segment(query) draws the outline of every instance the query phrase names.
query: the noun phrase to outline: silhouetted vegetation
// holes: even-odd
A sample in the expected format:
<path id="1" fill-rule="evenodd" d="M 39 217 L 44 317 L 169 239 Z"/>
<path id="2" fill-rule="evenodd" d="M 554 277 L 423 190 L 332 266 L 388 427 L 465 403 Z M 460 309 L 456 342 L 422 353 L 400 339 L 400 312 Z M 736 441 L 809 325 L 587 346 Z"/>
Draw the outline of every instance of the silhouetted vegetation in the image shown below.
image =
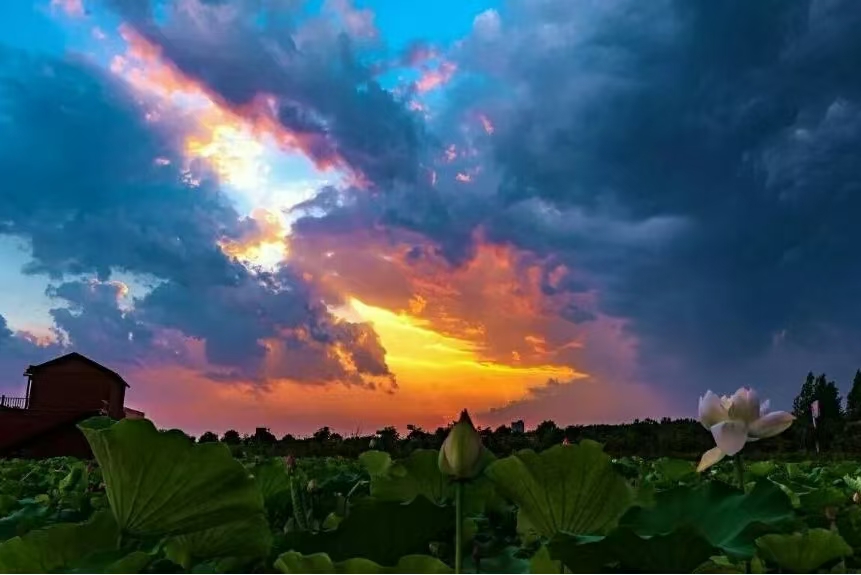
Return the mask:
<path id="1" fill-rule="evenodd" d="M 479 430 L 486 446 L 500 457 L 521 449 L 543 450 L 566 440 L 573 443 L 587 438 L 604 444 L 606 451 L 614 456 L 665 457 L 696 459 L 715 444 L 710 432 L 694 419 L 676 419 L 664 418 L 639 420 L 624 424 L 588 425 L 571 425 L 563 428 L 551 421 L 544 421 L 535 428 L 521 432 L 507 425 Z M 778 457 L 789 459 L 799 459 L 815 455 L 818 441 L 820 457 L 838 457 L 861 454 L 861 370 L 858 370 L 847 397 L 845 408 L 837 384 L 822 374 L 808 373 L 793 404 L 793 413 L 798 419 L 789 431 L 766 442 L 751 443 L 745 450 L 745 456 L 752 459 Z M 220 441 L 230 445 L 237 455 L 250 455 L 338 456 L 352 458 L 369 449 L 386 451 L 397 457 L 404 457 L 416 449 L 438 449 L 450 428 L 440 427 L 431 431 L 410 424 L 403 435 L 394 427 L 386 427 L 373 434 L 354 434 L 344 437 L 323 426 L 309 437 L 299 438 L 289 434 L 277 439 L 267 428 L 257 428 L 254 434 L 242 436 L 235 430 L 226 431 Z M 811 403 L 819 400 L 820 414 L 814 427 L 811 415 Z M 199 442 L 217 441 L 215 432 L 205 432 Z"/>

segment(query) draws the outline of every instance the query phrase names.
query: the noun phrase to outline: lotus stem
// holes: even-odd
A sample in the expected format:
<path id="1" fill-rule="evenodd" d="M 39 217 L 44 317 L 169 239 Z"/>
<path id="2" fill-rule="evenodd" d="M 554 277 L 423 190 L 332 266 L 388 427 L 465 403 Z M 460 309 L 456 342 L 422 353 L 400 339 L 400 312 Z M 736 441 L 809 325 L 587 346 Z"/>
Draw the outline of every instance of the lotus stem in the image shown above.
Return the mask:
<path id="1" fill-rule="evenodd" d="M 736 476 L 740 489 L 745 493 L 745 474 L 743 458 L 740 452 L 734 456 L 734 460 Z"/>
<path id="2" fill-rule="evenodd" d="M 463 485 L 463 481 L 455 481 L 455 511 L 456 519 L 455 548 L 455 574 L 460 574 L 462 571 L 463 560 L 462 551 L 463 547 L 462 534 L 462 511 Z"/>

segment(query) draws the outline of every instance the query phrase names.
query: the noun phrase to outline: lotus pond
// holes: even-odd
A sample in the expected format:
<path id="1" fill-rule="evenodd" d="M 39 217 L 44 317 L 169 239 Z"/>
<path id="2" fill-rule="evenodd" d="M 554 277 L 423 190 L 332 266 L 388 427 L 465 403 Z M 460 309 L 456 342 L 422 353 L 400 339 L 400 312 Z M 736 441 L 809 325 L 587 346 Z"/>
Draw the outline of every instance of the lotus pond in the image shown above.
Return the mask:
<path id="1" fill-rule="evenodd" d="M 393 461 L 387 453 L 369 450 L 357 460 L 318 458 L 288 462 L 281 458 L 234 458 L 227 446 L 218 443 L 196 444 L 180 433 L 159 431 L 147 420 L 125 420 L 115 424 L 100 418 L 81 424 L 98 462 L 90 463 L 67 458 L 38 461 L 0 460 L 0 572 L 175 573 L 259 572 L 264 573 L 449 573 L 455 570 L 455 485 L 439 470 L 437 450 L 415 450 L 405 459 Z M 463 571 L 493 573 L 633 572 L 686 573 L 861 572 L 861 495 L 861 464 L 850 461 L 824 464 L 759 461 L 744 466 L 741 490 L 732 460 L 723 461 L 698 474 L 695 461 L 611 459 L 596 442 L 555 446 L 540 453 L 524 451 L 491 461 L 482 474 L 462 486 Z"/>

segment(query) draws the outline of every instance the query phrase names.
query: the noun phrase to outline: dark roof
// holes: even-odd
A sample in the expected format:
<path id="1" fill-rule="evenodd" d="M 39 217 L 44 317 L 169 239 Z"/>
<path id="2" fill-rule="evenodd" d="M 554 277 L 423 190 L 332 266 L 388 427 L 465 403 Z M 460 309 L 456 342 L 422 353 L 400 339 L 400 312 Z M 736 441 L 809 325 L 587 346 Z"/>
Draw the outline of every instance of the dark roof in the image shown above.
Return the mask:
<path id="1" fill-rule="evenodd" d="M 67 361 L 76 360 L 82 361 L 96 368 L 115 379 L 118 382 L 122 384 L 126 387 L 130 387 L 128 383 L 116 372 L 77 352 L 72 352 L 37 365 L 30 365 L 24 373 L 24 375 L 32 375 L 45 368 L 67 362 Z"/>

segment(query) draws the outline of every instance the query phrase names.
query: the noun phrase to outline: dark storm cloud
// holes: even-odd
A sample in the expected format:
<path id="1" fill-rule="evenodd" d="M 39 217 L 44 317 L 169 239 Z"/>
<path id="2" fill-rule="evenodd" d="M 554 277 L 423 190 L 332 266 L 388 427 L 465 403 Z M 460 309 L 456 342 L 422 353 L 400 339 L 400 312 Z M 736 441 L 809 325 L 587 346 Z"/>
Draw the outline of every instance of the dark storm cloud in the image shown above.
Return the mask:
<path id="1" fill-rule="evenodd" d="M 449 93 L 453 104 L 430 125 L 440 141 L 461 144 L 464 119 L 480 111 L 493 119 L 495 131 L 475 161 L 486 169 L 471 185 L 456 185 L 439 161 L 437 185 L 390 186 L 385 195 L 340 194 L 337 203 L 322 195 L 309 207 L 328 214 L 298 221 L 298 235 L 343 233 L 373 225 L 405 228 L 425 234 L 454 265 L 470 258 L 479 226 L 487 239 L 553 255 L 578 273 L 577 279 L 562 279 L 551 291 L 597 289 L 600 312 L 628 320 L 628 330 L 637 336 L 643 378 L 699 393 L 705 385 L 761 385 L 785 399 L 808 368 L 852 374 L 861 355 L 861 307 L 856 302 L 861 286 L 861 228 L 855 222 L 861 206 L 861 35 L 861 12 L 853 2 L 835 0 L 596 2 L 557 0 L 511 0 L 504 7 L 503 27 L 483 26 L 454 54 L 466 79 Z M 571 307 L 566 313 L 571 322 L 590 321 L 592 313 Z M 776 392 L 778 381 L 792 389 Z"/>
<path id="2" fill-rule="evenodd" d="M 34 262 L 27 268 L 30 273 L 67 274 L 95 273 L 104 279 L 115 269 L 190 282 L 200 276 L 220 283 L 231 282 L 238 270 L 223 257 L 215 243 L 218 238 L 233 235 L 238 216 L 211 181 L 194 188 L 186 184 L 178 167 L 182 162 L 176 153 L 176 143 L 163 126 L 145 124 L 144 113 L 124 87 L 87 63 L 37 59 L 6 51 L 0 62 L 0 89 L 5 136 L 0 143 L 0 171 L 4 176 L 0 214 L 0 232 L 26 238 L 31 242 Z M 169 160 L 171 165 L 161 165 L 156 159 Z"/>
<path id="3" fill-rule="evenodd" d="M 236 0 L 212 6 L 193 0 L 172 2 L 166 5 L 167 18 L 155 20 L 149 0 L 105 0 L 140 35 L 162 49 L 164 57 L 175 64 L 184 74 L 196 79 L 233 106 L 251 105 L 257 96 L 265 94 L 277 98 L 276 116 L 285 127 L 303 137 L 305 150 L 318 161 L 344 160 L 348 166 L 358 170 L 373 183 L 384 186 L 395 180 L 414 181 L 418 174 L 418 157 L 422 134 L 413 114 L 375 81 L 373 68 L 362 63 L 360 42 L 321 19 L 297 24 L 302 2 L 251 2 Z"/>
<path id="4" fill-rule="evenodd" d="M 861 229 L 852 222 L 861 210 L 861 91 L 861 40 L 856 32 L 861 13 L 853 2 L 819 1 L 573 2 L 548 0 L 508 3 L 507 27 L 498 37 L 473 37 L 462 57 L 473 69 L 506 83 L 514 97 L 485 99 L 498 113 L 495 158 L 504 178 L 497 197 L 507 205 L 488 219 L 492 238 L 510 238 L 531 249 L 559 251 L 594 275 L 603 311 L 632 320 L 631 329 L 639 336 L 642 361 L 658 380 L 668 357 L 687 366 L 686 374 L 729 373 L 739 365 L 772 352 L 776 342 L 826 352 L 840 339 L 851 342 L 857 360 L 861 347 L 857 294 L 861 292 Z M 572 214 L 571 231 L 563 235 L 547 213 Z M 586 221 L 604 221 L 600 233 L 578 237 L 574 229 Z M 656 232 L 637 241 L 618 241 L 626 232 L 650 227 Z M 531 213 L 537 204 L 546 212 L 540 218 Z"/>
<path id="5" fill-rule="evenodd" d="M 0 142 L 0 171 L 4 176 L 0 206 L 0 233 L 26 238 L 32 244 L 32 263 L 27 266 L 27 273 L 45 273 L 54 278 L 95 274 L 103 281 L 72 280 L 49 289 L 49 295 L 66 304 L 51 311 L 56 326 L 69 337 L 69 345 L 110 360 L 128 362 L 165 356 L 163 330 L 178 330 L 188 336 L 204 340 L 207 359 L 216 366 L 230 370 L 245 379 L 261 381 L 272 375 L 317 383 L 335 381 L 372 387 L 381 374 L 393 384 L 380 342 L 363 331 L 364 327 L 340 323 L 315 298 L 300 276 L 283 269 L 277 276 L 254 274 L 221 253 L 216 242 L 249 233 L 250 221 L 240 218 L 221 193 L 216 182 L 200 170 L 201 184 L 191 184 L 178 156 L 174 132 L 144 120 L 145 110 L 118 82 L 86 64 L 33 58 L 7 52 L 0 63 L 4 141 Z M 121 309 L 118 302 L 119 284 L 106 282 L 114 270 L 158 279 L 155 290 L 134 302 L 134 309 Z M 286 339 L 297 351 L 287 363 L 270 362 L 262 340 Z M 7 335 L 4 322 L 0 335 L 7 350 L 22 348 L 27 342 Z M 312 334 L 304 340 L 295 340 L 296 331 Z M 339 355 L 353 358 L 352 365 L 344 364 Z M 181 126 L 179 119 L 171 117 L 170 126 Z"/>

